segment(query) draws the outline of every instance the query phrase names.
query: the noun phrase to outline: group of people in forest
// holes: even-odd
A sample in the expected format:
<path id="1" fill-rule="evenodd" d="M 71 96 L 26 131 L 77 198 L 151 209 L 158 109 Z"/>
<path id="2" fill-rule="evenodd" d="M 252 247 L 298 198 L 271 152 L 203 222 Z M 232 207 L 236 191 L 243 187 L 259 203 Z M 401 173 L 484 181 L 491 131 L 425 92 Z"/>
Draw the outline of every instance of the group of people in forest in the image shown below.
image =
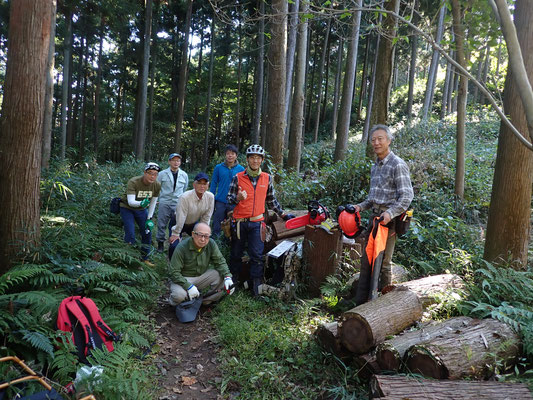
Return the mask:
<path id="1" fill-rule="evenodd" d="M 139 228 L 141 235 L 141 259 L 149 266 L 155 266 L 150 260 L 154 212 L 158 202 L 157 229 L 157 250 L 163 253 L 166 233 L 168 229 L 170 293 L 169 304 L 176 306 L 186 300 L 200 297 L 202 289 L 214 294 L 203 298 L 204 305 L 217 300 L 226 292 L 232 294 L 236 283 L 240 283 L 243 253 L 246 247 L 250 260 L 249 285 L 254 296 L 258 296 L 264 273 L 263 258 L 266 205 L 286 221 L 295 216 L 285 212 L 276 198 L 272 176 L 260 169 L 265 157 L 265 150 L 255 143 L 246 149 L 246 168 L 238 163 L 238 148 L 232 144 L 225 147 L 225 161 L 215 166 L 211 179 L 205 172 L 197 173 L 192 184 L 193 189 L 188 190 L 188 175 L 181 168 L 182 156 L 176 152 L 168 156 L 169 167 L 162 171 L 158 164 L 150 162 L 145 165 L 143 175 L 134 177 L 128 181 L 126 191 L 122 198 L 120 212 L 124 225 L 124 242 L 135 245 L 135 222 Z M 390 227 L 382 270 L 380 287 L 391 283 L 391 259 L 395 244 L 394 219 L 409 208 L 413 195 L 407 164 L 389 149 L 393 138 L 390 129 L 384 125 L 375 125 L 371 131 L 371 142 L 377 158 L 371 172 L 370 192 L 366 200 L 354 206 L 356 211 L 371 209 L 372 216 L 382 216 L 381 223 Z M 229 267 L 212 237 L 221 235 L 221 223 L 228 218 L 231 222 L 231 252 Z"/>

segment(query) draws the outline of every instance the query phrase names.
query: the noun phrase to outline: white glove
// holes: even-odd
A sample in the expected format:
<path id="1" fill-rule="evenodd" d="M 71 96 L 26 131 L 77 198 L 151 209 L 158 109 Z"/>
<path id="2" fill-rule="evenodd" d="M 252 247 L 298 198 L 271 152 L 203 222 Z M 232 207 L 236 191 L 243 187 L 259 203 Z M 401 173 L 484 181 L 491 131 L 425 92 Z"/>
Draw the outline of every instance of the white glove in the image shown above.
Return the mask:
<path id="1" fill-rule="evenodd" d="M 224 285 L 225 289 L 230 295 L 234 293 L 235 289 L 233 286 L 230 290 L 230 288 L 233 284 L 233 282 L 231 278 L 229 277 L 225 277 L 224 280 Z"/>
<path id="2" fill-rule="evenodd" d="M 200 294 L 196 286 L 195 285 L 191 285 L 187 290 L 188 295 L 191 300 L 200 296 Z"/>

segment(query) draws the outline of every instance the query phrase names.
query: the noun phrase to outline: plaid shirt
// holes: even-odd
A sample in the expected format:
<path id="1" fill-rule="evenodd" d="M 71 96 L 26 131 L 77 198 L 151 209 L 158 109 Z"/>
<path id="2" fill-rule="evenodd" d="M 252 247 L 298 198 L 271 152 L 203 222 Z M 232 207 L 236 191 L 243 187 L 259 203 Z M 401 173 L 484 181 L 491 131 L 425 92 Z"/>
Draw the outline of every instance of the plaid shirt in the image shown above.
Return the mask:
<path id="1" fill-rule="evenodd" d="M 391 151 L 383 160 L 377 159 L 371 170 L 370 190 L 367 199 L 358 205 L 364 210 L 372 208 L 387 208 L 386 211 L 394 218 L 407 210 L 414 196 L 407 164 L 400 158 Z"/>
<path id="2" fill-rule="evenodd" d="M 282 208 L 275 196 L 275 192 L 274 187 L 272 181 L 272 176 L 268 174 L 269 180 L 266 197 L 265 201 L 268 207 L 274 211 L 280 216 L 284 213 Z M 236 174 L 231 181 L 227 197 L 228 204 L 238 204 L 237 198 L 238 188 L 238 178 Z M 245 170 L 244 175 L 248 177 L 252 183 L 255 189 L 257 183 L 258 177 L 250 177 Z"/>

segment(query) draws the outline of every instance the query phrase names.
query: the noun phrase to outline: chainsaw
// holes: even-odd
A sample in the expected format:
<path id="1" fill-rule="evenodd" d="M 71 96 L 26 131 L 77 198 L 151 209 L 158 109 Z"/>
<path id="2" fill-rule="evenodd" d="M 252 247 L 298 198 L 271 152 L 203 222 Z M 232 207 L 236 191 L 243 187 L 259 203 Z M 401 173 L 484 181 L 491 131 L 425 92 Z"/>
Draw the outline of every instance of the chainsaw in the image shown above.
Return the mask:
<path id="1" fill-rule="evenodd" d="M 308 204 L 308 213 L 302 216 L 296 217 L 286 221 L 285 225 L 286 229 L 294 229 L 308 225 L 319 225 L 323 222 L 330 218 L 330 214 L 327 208 L 319 203 L 317 200 L 311 200 Z"/>

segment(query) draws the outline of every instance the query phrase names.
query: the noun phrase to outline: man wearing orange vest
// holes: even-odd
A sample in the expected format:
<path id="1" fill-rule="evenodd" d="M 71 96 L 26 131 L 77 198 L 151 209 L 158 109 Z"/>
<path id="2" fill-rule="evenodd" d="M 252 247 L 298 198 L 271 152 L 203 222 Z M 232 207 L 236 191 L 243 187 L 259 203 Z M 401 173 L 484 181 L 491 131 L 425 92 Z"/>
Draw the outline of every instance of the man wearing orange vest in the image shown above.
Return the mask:
<path id="1" fill-rule="evenodd" d="M 250 257 L 250 275 L 254 295 L 258 296 L 258 287 L 262 284 L 263 276 L 263 255 L 264 245 L 261 231 L 264 226 L 265 203 L 286 221 L 295 217 L 291 214 L 285 214 L 275 196 L 272 178 L 269 174 L 262 172 L 260 168 L 265 156 L 265 152 L 261 146 L 254 144 L 247 149 L 246 154 L 248 166 L 245 170 L 236 174 L 232 179 L 227 197 L 228 204 L 235 204 L 233 215 L 234 228 L 232 232 L 230 264 L 230 270 L 236 283 L 239 279 L 242 263 L 242 258 L 245 242 L 248 242 L 248 253 Z"/>

